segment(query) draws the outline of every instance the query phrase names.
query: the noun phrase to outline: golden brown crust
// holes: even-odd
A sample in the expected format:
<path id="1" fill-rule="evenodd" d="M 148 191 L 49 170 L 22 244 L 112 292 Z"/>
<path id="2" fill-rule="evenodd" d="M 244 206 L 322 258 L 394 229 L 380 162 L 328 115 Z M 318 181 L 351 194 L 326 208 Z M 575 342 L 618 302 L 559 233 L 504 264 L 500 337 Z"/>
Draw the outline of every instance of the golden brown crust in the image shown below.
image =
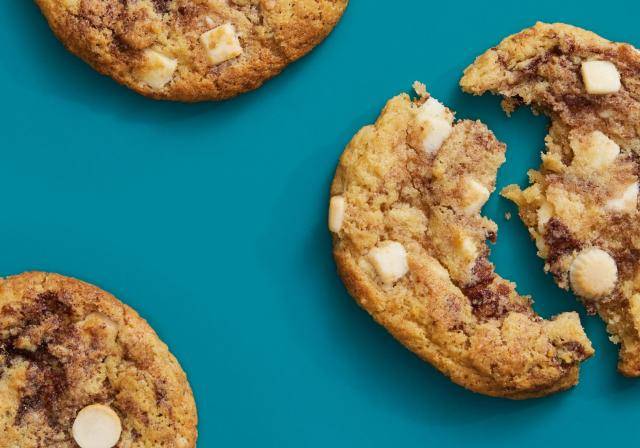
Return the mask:
<path id="1" fill-rule="evenodd" d="M 339 20 L 349 0 L 235 0 L 231 1 L 189 0 L 132 0 L 125 2 L 118 0 L 36 0 L 54 32 L 70 51 L 83 59 L 95 69 L 143 95 L 158 99 L 186 101 L 222 100 L 259 87 L 263 82 L 279 73 L 285 66 L 306 54 L 329 34 Z M 233 24 L 238 33 L 244 54 L 219 63 L 210 62 L 199 39 L 204 32 L 227 23 Z M 139 74 L 149 64 L 144 52 L 150 48 L 176 61 L 175 71 L 166 84 L 153 87 L 145 83 Z"/>
<path id="2" fill-rule="evenodd" d="M 503 194 L 518 204 L 521 217 L 536 241 L 539 255 L 546 260 L 545 270 L 551 272 L 559 286 L 583 294 L 581 298 L 590 313 L 598 312 L 605 321 L 613 342 L 621 344 L 619 370 L 627 376 L 640 376 L 640 257 L 640 231 L 637 204 L 640 142 L 640 52 L 628 44 L 611 42 L 591 32 L 567 24 L 539 24 L 509 37 L 479 57 L 465 72 L 460 84 L 465 91 L 476 94 L 488 91 L 505 96 L 503 103 L 507 112 L 523 103 L 549 115 L 552 121 L 540 170 L 530 172 L 531 186 L 522 192 L 517 186 L 509 186 Z M 604 94 L 589 93 L 584 79 L 583 64 L 590 61 L 605 61 L 619 72 L 621 83 L 619 90 Z M 614 263 L 615 274 L 606 269 L 584 278 L 571 274 L 584 260 L 584 254 L 594 250 L 604 251 L 597 263 Z M 615 285 L 594 296 L 613 276 Z"/>
<path id="3" fill-rule="evenodd" d="M 504 160 L 504 147 L 482 123 L 466 120 L 458 121 L 436 153 L 428 154 L 414 144 L 416 129 L 422 126 L 417 117 L 429 95 L 421 88 L 422 98 L 412 101 L 404 94 L 390 100 L 374 125 L 364 127 L 351 141 L 341 157 L 331 189 L 331 196 L 345 198 L 344 218 L 332 220 L 334 228 L 334 254 L 340 275 L 354 299 L 404 345 L 462 386 L 483 394 L 517 399 L 543 396 L 577 384 L 579 363 L 594 353 L 575 313 L 565 313 L 549 321 L 543 320 L 532 311 L 529 299 L 518 295 L 513 284 L 499 277 L 488 260 L 485 238 L 495 239 L 496 224 L 481 216 L 478 209 L 465 209 L 466 182 L 471 178 L 493 191 L 498 167 Z M 408 271 L 391 283 L 380 277 L 371 262 L 372 250 L 394 241 L 406 250 Z"/>
<path id="4" fill-rule="evenodd" d="M 32 448 L 46 446 L 75 447 L 70 431 L 77 412 L 85 406 L 96 403 L 108 405 L 120 416 L 123 430 L 119 446 L 194 448 L 197 435 L 197 414 L 191 390 L 185 375 L 177 361 L 145 321 L 133 310 L 109 294 L 87 283 L 55 274 L 32 272 L 0 280 L 0 434 L 0 447 Z"/>

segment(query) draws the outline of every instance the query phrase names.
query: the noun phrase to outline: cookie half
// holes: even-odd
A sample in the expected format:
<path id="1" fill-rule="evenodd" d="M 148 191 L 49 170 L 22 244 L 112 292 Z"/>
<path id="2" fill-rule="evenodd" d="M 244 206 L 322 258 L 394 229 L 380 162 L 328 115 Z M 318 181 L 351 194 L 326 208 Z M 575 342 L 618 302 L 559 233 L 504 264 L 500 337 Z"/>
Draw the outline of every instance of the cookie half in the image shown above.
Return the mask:
<path id="1" fill-rule="evenodd" d="M 97 70 L 143 95 L 159 99 L 186 101 L 219 100 L 228 98 L 259 87 L 266 80 L 278 74 L 285 66 L 306 54 L 329 34 L 340 18 L 349 0 L 174 0 L 36 0 L 54 32 L 69 50 L 83 59 Z"/>
<path id="2" fill-rule="evenodd" d="M 591 32 L 568 25 L 538 23 L 533 27 L 511 36 L 479 57 L 465 72 L 460 85 L 468 93 L 479 94 L 489 91 L 504 96 L 503 105 L 507 113 L 523 103 L 552 118 L 540 169 L 530 172 L 531 186 L 522 192 L 518 186 L 510 186 L 502 193 L 519 205 L 520 215 L 537 244 L 538 254 L 546 260 L 545 269 L 551 273 L 558 285 L 578 295 L 590 313 L 598 313 L 606 323 L 613 342 L 621 344 L 618 369 L 627 376 L 640 376 L 640 223 L 637 204 L 640 163 L 640 51 L 627 44 L 611 42 Z"/>
<path id="3" fill-rule="evenodd" d="M 133 310 L 97 287 L 64 276 L 36 272 L 24 274 L 0 280 L 0 420 L 1 446 L 28 448 L 46 446 L 86 448 L 120 446 L 194 448 L 197 436 L 197 413 L 192 393 L 185 374 L 174 357 L 146 322 Z"/>
<path id="4" fill-rule="evenodd" d="M 390 100 L 375 123 L 360 130 L 347 147 L 341 157 L 331 188 L 329 227 L 333 235 L 333 250 L 339 273 L 355 300 L 405 346 L 433 365 L 459 385 L 483 394 L 519 399 L 542 396 L 568 388 L 577 383 L 580 363 L 594 353 L 583 331 L 577 313 L 565 313 L 545 321 L 533 312 L 530 299 L 517 294 L 514 284 L 497 275 L 488 257 L 487 239 L 496 241 L 497 224 L 479 214 L 494 187 L 497 170 L 504 160 L 505 146 L 479 121 L 455 120 L 452 112 L 428 94 L 423 85 L 415 84 L 420 97 L 413 100 L 405 93 Z"/>

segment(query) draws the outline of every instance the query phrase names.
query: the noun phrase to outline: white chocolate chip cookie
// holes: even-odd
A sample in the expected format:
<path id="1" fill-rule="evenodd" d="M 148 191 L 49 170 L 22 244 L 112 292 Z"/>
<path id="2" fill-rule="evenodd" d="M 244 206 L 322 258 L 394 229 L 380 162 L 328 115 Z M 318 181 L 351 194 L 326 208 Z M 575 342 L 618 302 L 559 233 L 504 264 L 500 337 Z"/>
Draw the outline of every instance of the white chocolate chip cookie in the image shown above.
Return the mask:
<path id="1" fill-rule="evenodd" d="M 186 376 L 175 358 L 146 322 L 133 310 L 97 287 L 60 275 L 34 272 L 0 280 L 0 448 L 105 448 L 122 447 L 137 448 L 160 447 L 195 448 L 197 435 L 197 414 L 194 399 Z"/>
<path id="2" fill-rule="evenodd" d="M 606 323 L 613 342 L 621 344 L 618 368 L 626 376 L 640 376 L 640 312 L 635 299 L 640 293 L 640 220 L 638 214 L 638 193 L 640 162 L 640 53 L 628 44 L 614 43 L 588 31 L 567 25 L 540 23 L 505 40 L 479 57 L 466 71 L 461 83 L 464 90 L 478 95 L 488 91 L 504 96 L 503 106 L 510 113 L 517 105 L 526 104 L 551 117 L 551 125 L 540 170 L 530 172 L 531 185 L 524 190 L 512 185 L 502 193 L 518 205 L 521 217 L 536 243 L 539 255 L 545 259 L 545 268 L 562 288 L 572 289 L 585 305 L 589 313 L 598 313 Z"/>
<path id="3" fill-rule="evenodd" d="M 346 8 L 348 0 L 234 0 L 224 1 L 190 0 L 36 0 L 54 32 L 67 48 L 99 71 L 143 95 L 158 99 L 186 101 L 222 100 L 259 87 L 267 80 L 278 74 L 289 64 L 308 53 L 332 31 Z"/>
<path id="4" fill-rule="evenodd" d="M 484 125 L 477 121 L 463 120 L 454 122 L 453 113 L 429 95 L 423 85 L 417 84 L 418 99 L 401 95 L 390 100 L 374 125 L 364 127 L 351 141 L 342 155 L 331 189 L 329 222 L 339 274 L 355 300 L 409 349 L 435 366 L 457 383 L 478 393 L 511 398 L 525 398 L 541 396 L 571 387 L 577 382 L 580 362 L 592 355 L 593 350 L 583 331 L 577 313 L 565 313 L 551 320 L 543 320 L 533 312 L 529 299 L 518 294 L 514 284 L 498 276 L 489 260 L 486 239 L 496 240 L 496 224 L 479 214 L 494 187 L 497 169 L 503 163 L 505 148 Z"/>

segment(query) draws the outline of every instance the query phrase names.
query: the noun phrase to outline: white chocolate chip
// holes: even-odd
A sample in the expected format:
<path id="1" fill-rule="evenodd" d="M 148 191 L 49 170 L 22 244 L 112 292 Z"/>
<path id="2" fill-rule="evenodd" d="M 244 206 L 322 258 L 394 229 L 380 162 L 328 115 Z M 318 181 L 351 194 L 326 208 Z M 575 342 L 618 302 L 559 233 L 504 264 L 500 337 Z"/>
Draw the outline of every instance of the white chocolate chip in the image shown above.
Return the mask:
<path id="1" fill-rule="evenodd" d="M 121 423 L 119 417 L 110 407 L 100 404 L 93 404 L 82 409 L 77 415 L 72 427 L 72 435 L 77 444 L 82 448 L 112 448 L 118 443 L 122 430 Z"/>
<path id="2" fill-rule="evenodd" d="M 393 283 L 404 276 L 409 271 L 406 251 L 402 244 L 394 241 L 387 241 L 382 243 L 368 253 L 368 259 L 373 266 L 383 283 L 388 285 Z"/>
<path id="3" fill-rule="evenodd" d="M 616 159 L 620 152 L 620 148 L 615 142 L 599 131 L 594 131 L 589 134 L 571 137 L 570 144 L 574 154 L 574 158 L 571 165 L 576 164 L 590 167 L 596 170 L 604 168 L 610 165 Z"/>
<path id="4" fill-rule="evenodd" d="M 471 215 L 479 212 L 490 196 L 490 192 L 483 184 L 472 178 L 466 178 L 464 186 L 464 190 L 462 193 L 464 207 L 463 212 L 468 215 Z"/>
<path id="5" fill-rule="evenodd" d="M 638 182 L 634 182 L 625 188 L 621 195 L 608 201 L 605 205 L 605 209 L 609 211 L 616 212 L 631 213 L 636 210 L 637 206 L 639 187 Z"/>
<path id="6" fill-rule="evenodd" d="M 596 299 L 604 297 L 612 292 L 617 282 L 617 266 L 615 260 L 606 252 L 598 248 L 587 248 L 578 254 L 572 263 L 570 269 L 570 280 L 572 289 L 578 295 L 590 299 Z"/>
<path id="7" fill-rule="evenodd" d="M 452 125 L 446 121 L 434 119 L 429 122 L 427 133 L 423 141 L 423 150 L 429 154 L 437 152 L 444 142 L 450 135 L 452 131 Z"/>
<path id="8" fill-rule="evenodd" d="M 420 137 L 422 149 L 428 154 L 432 154 L 438 151 L 444 142 L 450 135 L 452 131 L 453 114 L 434 98 L 430 97 L 417 111 L 416 119 L 422 130 Z"/>
<path id="9" fill-rule="evenodd" d="M 334 196 L 330 199 L 329 214 L 328 225 L 331 232 L 335 233 L 339 232 L 343 224 L 346 206 L 346 202 L 343 196 L 337 195 L 339 196 Z"/>
<path id="10" fill-rule="evenodd" d="M 421 105 L 418 114 L 419 117 L 429 118 L 427 117 L 436 118 L 440 118 L 444 119 L 447 115 L 447 110 L 445 106 L 435 98 L 430 97 Z"/>
<path id="11" fill-rule="evenodd" d="M 539 233 L 541 234 L 544 232 L 544 228 L 546 224 L 551 218 L 554 212 L 554 208 L 552 204 L 545 200 L 539 208 L 537 212 L 537 228 Z"/>
<path id="12" fill-rule="evenodd" d="M 137 70 L 136 75 L 139 80 L 156 90 L 161 89 L 172 80 L 173 76 L 178 64 L 177 60 L 169 57 L 155 50 L 149 49 L 144 51 L 145 62 L 143 66 Z"/>
<path id="13" fill-rule="evenodd" d="M 226 23 L 204 33 L 200 37 L 200 41 L 206 51 L 210 63 L 216 65 L 239 56 L 244 52 L 240 43 L 238 35 L 234 26 L 230 23 Z"/>
<path id="14" fill-rule="evenodd" d="M 594 94 L 598 95 L 614 93 L 618 92 L 621 87 L 620 75 L 615 65 L 608 61 L 588 61 L 582 63 L 581 71 L 584 84 L 586 89 L 589 94 Z"/>

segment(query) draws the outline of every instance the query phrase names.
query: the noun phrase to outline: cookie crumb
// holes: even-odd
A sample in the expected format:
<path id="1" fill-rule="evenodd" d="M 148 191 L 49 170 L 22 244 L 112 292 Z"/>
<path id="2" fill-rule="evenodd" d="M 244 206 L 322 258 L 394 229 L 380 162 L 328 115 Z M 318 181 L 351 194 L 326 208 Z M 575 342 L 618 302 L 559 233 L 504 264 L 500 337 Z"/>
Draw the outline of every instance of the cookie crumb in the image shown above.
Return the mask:
<path id="1" fill-rule="evenodd" d="M 413 84 L 413 88 L 416 93 L 419 97 L 424 98 L 428 96 L 428 93 L 425 84 L 416 80 Z"/>

